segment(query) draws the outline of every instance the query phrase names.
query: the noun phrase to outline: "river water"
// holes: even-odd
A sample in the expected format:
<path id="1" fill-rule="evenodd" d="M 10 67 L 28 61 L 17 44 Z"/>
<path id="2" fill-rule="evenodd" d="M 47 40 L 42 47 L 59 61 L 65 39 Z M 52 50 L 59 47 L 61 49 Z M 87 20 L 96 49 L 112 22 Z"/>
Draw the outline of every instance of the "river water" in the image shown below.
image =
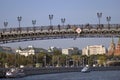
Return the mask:
<path id="1" fill-rule="evenodd" d="M 92 71 L 88 73 L 75 72 L 63 73 L 50 74 L 38 75 L 34 75 L 21 78 L 15 78 L 7 79 L 1 78 L 0 80 L 120 80 L 120 71 Z"/>

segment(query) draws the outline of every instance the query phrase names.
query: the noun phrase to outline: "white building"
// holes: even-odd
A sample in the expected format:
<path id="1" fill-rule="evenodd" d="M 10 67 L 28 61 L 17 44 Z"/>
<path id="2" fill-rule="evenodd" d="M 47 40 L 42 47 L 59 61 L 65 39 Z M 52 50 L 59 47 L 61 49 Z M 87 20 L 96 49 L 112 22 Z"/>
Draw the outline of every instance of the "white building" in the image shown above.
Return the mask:
<path id="1" fill-rule="evenodd" d="M 88 46 L 82 50 L 82 55 L 91 55 L 104 54 L 106 53 L 106 50 L 104 46 L 102 45 L 95 45 L 91 46 Z"/>
<path id="2" fill-rule="evenodd" d="M 28 46 L 28 47 L 24 49 L 18 48 L 20 49 L 16 49 L 16 53 L 17 53 L 21 55 L 27 56 L 32 55 L 34 55 L 36 52 L 33 46 Z"/>
<path id="3" fill-rule="evenodd" d="M 50 48 L 49 46 L 48 52 L 53 52 L 54 50 L 58 50 L 60 49 L 53 46 L 51 46 Z"/>
<path id="4" fill-rule="evenodd" d="M 79 49 L 75 47 L 72 48 L 62 49 L 62 54 L 69 55 L 74 54 L 79 52 Z"/>

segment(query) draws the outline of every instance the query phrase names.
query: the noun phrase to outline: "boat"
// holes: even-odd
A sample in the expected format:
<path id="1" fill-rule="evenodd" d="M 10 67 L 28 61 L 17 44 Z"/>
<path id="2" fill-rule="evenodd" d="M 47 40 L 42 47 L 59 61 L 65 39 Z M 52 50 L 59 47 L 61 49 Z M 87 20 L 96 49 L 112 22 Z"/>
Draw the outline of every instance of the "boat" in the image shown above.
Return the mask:
<path id="1" fill-rule="evenodd" d="M 13 78 L 24 77 L 25 75 L 24 70 L 19 68 L 12 68 L 8 71 L 6 71 L 6 75 L 5 73 L 6 78 Z"/>
<path id="2" fill-rule="evenodd" d="M 86 67 L 82 67 L 84 68 L 80 71 L 83 73 L 91 72 L 90 71 L 90 70 L 88 66 L 84 66 Z"/>

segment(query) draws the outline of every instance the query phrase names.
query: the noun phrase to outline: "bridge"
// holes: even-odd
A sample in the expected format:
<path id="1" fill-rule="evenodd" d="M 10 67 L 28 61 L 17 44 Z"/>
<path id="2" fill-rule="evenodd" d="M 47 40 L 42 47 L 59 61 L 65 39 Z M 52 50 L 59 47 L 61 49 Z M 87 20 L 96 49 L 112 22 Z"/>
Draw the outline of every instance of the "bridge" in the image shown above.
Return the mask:
<path id="1" fill-rule="evenodd" d="M 26 27 L 10 28 L 6 28 L 0 29 L 0 44 L 2 44 L 9 43 L 26 41 L 37 40 L 54 39 L 72 38 L 74 39 L 78 38 L 89 37 L 120 37 L 120 24 L 99 24 L 101 25 L 95 24 L 87 24 L 85 25 L 65 25 L 49 26 L 40 26 Z"/>

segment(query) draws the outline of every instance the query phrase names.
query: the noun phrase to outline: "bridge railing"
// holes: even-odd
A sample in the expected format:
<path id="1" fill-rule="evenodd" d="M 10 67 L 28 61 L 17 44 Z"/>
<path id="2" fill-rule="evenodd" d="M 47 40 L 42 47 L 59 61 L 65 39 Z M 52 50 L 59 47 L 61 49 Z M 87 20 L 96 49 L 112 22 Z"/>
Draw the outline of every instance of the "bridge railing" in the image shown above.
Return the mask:
<path id="1" fill-rule="evenodd" d="M 4 28 L 0 29 L 0 33 L 5 33 L 20 32 L 36 32 L 40 31 L 38 32 L 42 31 L 40 32 L 44 31 L 42 32 L 47 31 L 58 31 L 63 30 L 74 29 L 74 30 L 78 28 L 78 27 L 82 29 L 90 29 L 88 30 L 93 29 L 97 29 L 95 30 L 102 29 L 110 29 L 111 30 L 120 29 L 120 24 L 109 24 L 111 25 L 105 24 L 100 24 L 102 25 L 94 24 L 87 24 L 81 25 L 83 24 L 79 25 L 62 25 L 48 26 L 41 26 L 27 27 L 22 27 L 18 28 L 20 27 L 14 28 Z"/>

